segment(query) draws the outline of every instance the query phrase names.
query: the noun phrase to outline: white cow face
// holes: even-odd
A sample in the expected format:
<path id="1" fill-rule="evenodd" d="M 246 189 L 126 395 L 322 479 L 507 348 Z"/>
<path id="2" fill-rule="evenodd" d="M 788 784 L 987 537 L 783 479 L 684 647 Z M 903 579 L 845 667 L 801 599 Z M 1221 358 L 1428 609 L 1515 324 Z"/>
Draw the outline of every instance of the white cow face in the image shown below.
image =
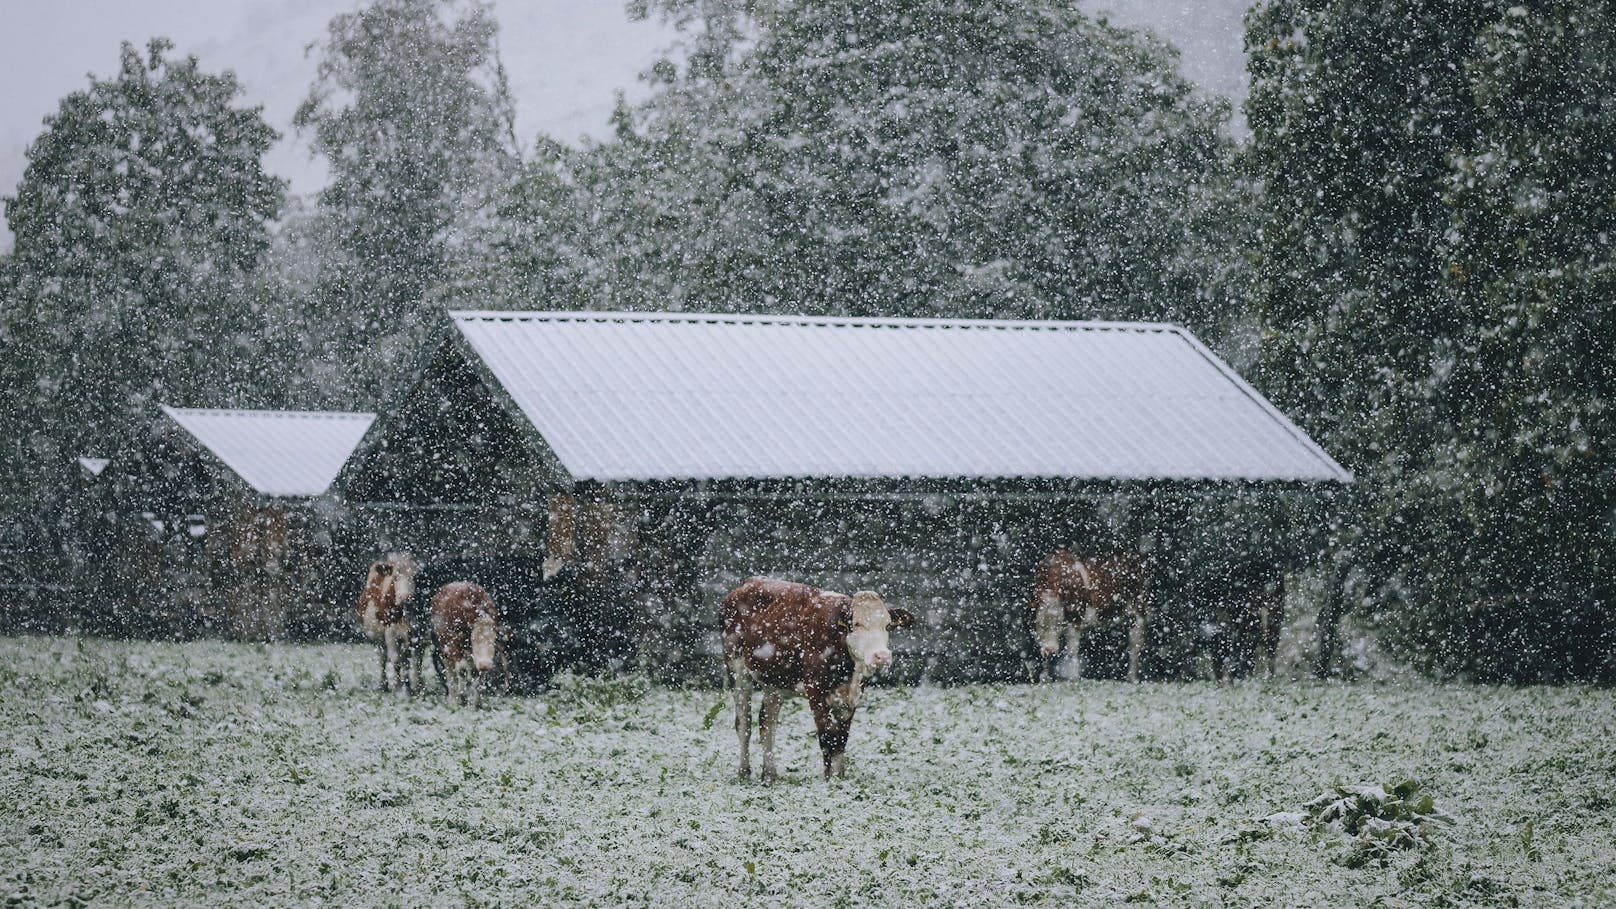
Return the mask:
<path id="1" fill-rule="evenodd" d="M 496 624 L 492 618 L 482 615 L 474 622 L 470 634 L 472 663 L 477 672 L 489 672 L 493 667 L 495 654 L 497 631 Z"/>
<path id="2" fill-rule="evenodd" d="M 889 629 L 910 626 L 914 619 L 908 611 L 896 608 L 890 609 L 874 591 L 861 591 L 853 595 L 851 603 L 843 613 L 847 623 L 846 646 L 857 667 L 866 671 L 874 671 L 891 664 L 892 660 L 889 638 Z"/>
<path id="3" fill-rule="evenodd" d="M 387 562 L 391 564 L 394 577 L 394 586 L 395 602 L 402 603 L 409 601 L 415 592 L 415 579 L 420 567 L 409 552 L 394 552 L 387 555 Z"/>
<path id="4" fill-rule="evenodd" d="M 1060 635 L 1066 623 L 1065 609 L 1060 597 L 1052 591 L 1042 591 L 1035 604 L 1035 620 L 1034 635 L 1043 656 L 1053 656 L 1060 651 Z"/>

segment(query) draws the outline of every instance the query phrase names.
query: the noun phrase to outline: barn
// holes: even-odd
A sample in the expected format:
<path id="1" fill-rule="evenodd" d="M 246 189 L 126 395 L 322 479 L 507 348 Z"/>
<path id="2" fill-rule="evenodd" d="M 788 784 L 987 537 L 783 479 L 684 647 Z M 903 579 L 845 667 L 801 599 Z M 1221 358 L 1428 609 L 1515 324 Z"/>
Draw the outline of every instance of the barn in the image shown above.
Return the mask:
<path id="1" fill-rule="evenodd" d="M 355 545 L 347 540 L 340 507 L 326 492 L 375 416 L 369 413 L 200 409 L 163 406 L 144 442 L 103 462 L 97 494 L 103 521 L 80 539 L 91 554 L 75 560 L 84 566 L 83 588 L 96 590 L 96 613 L 84 623 L 104 631 L 179 637 L 214 634 L 240 640 L 270 641 L 296 637 L 332 637 L 346 632 L 346 611 L 335 609 L 334 565 L 353 562 Z"/>
<path id="2" fill-rule="evenodd" d="M 572 312 L 455 311 L 349 460 L 336 486 L 353 509 L 382 517 L 388 542 L 480 580 L 493 580 L 550 666 L 637 665 L 668 678 L 716 677 L 716 603 L 726 589 L 749 574 L 776 575 L 843 591 L 870 587 L 921 617 L 897 642 L 900 677 L 942 680 L 1013 678 L 1025 671 L 1027 582 L 1035 562 L 1056 545 L 1144 552 L 1161 565 L 1155 675 L 1181 672 L 1184 644 L 1173 645 L 1173 554 L 1186 548 L 1186 526 L 1221 499 L 1261 491 L 1277 503 L 1350 482 L 1351 475 L 1190 333 L 1165 324 Z"/>

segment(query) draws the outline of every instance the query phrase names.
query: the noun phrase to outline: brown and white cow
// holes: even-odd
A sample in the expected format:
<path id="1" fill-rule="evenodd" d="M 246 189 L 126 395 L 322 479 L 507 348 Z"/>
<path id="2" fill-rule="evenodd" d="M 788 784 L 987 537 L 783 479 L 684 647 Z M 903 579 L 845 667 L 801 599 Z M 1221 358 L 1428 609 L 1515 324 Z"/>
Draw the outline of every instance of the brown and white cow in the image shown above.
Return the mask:
<path id="1" fill-rule="evenodd" d="M 1035 578 L 1031 608 L 1033 612 L 1033 632 L 1041 661 L 1040 680 L 1050 680 L 1052 663 L 1061 652 L 1063 636 L 1066 654 L 1077 662 L 1076 677 L 1081 678 L 1082 670 L 1080 643 L 1083 631 L 1100 624 L 1129 623 L 1129 680 L 1137 683 L 1148 618 L 1148 574 L 1142 558 L 1129 554 L 1115 554 L 1096 557 L 1081 557 L 1063 548 L 1050 554 L 1040 565 Z"/>
<path id="2" fill-rule="evenodd" d="M 446 683 L 448 704 L 452 706 L 458 702 L 480 708 L 484 675 L 494 668 L 499 644 L 498 614 L 494 601 L 484 588 L 472 582 L 459 581 L 446 584 L 432 597 L 431 618 Z"/>
<path id="3" fill-rule="evenodd" d="M 806 696 L 816 725 L 826 778 L 844 774 L 843 754 L 865 679 L 892 661 L 888 629 L 910 626 L 914 617 L 904 609 L 888 608 L 877 593 L 863 590 L 851 596 L 820 590 L 805 584 L 751 577 L 727 594 L 720 607 L 724 659 L 734 698 L 735 726 L 740 742 L 739 775 L 750 776 L 751 695 L 754 685 L 763 691 L 758 721 L 763 758 L 762 779 L 766 782 L 776 779 L 775 733 L 783 700 L 792 693 Z"/>
<path id="4" fill-rule="evenodd" d="M 377 644 L 381 674 L 381 690 L 419 691 L 421 686 L 421 658 L 425 649 L 411 645 L 409 607 L 414 595 L 418 565 L 408 553 L 390 553 L 387 557 L 376 561 L 370 567 L 366 583 L 356 608 L 359 620 L 366 637 Z M 406 661 L 411 667 L 406 676 Z"/>
<path id="5" fill-rule="evenodd" d="M 1208 621 L 1206 635 L 1214 679 L 1244 678 L 1257 671 L 1259 660 L 1266 662 L 1264 677 L 1272 678 L 1276 670 L 1276 655 L 1284 617 L 1285 577 L 1282 567 L 1271 563 L 1253 560 L 1218 567 L 1198 580 L 1191 591 L 1194 602 L 1203 609 Z"/>

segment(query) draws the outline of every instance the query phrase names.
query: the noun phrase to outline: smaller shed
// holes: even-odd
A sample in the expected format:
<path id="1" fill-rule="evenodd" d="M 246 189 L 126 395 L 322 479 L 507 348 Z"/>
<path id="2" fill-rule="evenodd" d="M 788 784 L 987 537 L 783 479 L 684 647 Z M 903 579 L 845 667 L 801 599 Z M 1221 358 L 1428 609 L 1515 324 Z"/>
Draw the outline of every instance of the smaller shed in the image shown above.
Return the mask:
<path id="1" fill-rule="evenodd" d="M 214 633 L 241 640 L 280 640 L 289 637 L 330 637 L 344 628 L 331 575 L 338 551 L 352 546 L 344 543 L 340 509 L 325 493 L 374 419 L 371 413 L 200 409 L 162 406 L 148 449 L 124 460 L 125 481 L 119 504 L 125 518 L 113 576 L 103 578 L 111 599 L 128 607 L 140 623 L 167 626 L 151 629 L 180 636 Z"/>

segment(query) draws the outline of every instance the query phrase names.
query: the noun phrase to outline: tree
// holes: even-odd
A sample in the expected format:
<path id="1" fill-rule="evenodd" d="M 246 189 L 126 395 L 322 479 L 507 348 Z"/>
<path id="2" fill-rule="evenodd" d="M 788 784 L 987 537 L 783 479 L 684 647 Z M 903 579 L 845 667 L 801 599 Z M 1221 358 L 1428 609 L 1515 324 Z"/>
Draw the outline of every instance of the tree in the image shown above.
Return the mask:
<path id="1" fill-rule="evenodd" d="M 24 177 L 5 207 L 15 243 L 3 285 L 0 427 L 8 476 L 32 495 L 49 495 L 58 467 L 83 454 L 109 454 L 150 420 L 154 402 L 227 402 L 251 398 L 260 376 L 253 352 L 262 321 L 236 290 L 256 267 L 284 193 L 283 183 L 265 173 L 260 160 L 276 137 L 257 109 L 234 106 L 240 90 L 232 73 L 204 73 L 195 57 L 171 60 L 169 41 L 154 38 L 143 55 L 124 43 L 118 73 L 67 96 L 28 150 Z"/>
<path id="2" fill-rule="evenodd" d="M 1142 33 L 1116 29 L 1057 3 L 900 1 L 745 4 L 711 1 L 656 5 L 702 25 L 684 68 L 665 61 L 652 70 L 653 95 L 640 105 L 619 107 L 614 140 L 547 156 L 530 166 L 506 215 L 518 226 L 543 224 L 510 246 L 530 251 L 520 264 L 534 298 L 562 294 L 589 305 L 633 308 L 1052 318 L 1159 318 L 1221 328 L 1235 305 L 1226 249 L 1208 250 L 1236 233 L 1245 202 L 1233 170 L 1225 106 L 1202 95 L 1178 74 L 1175 53 Z"/>
<path id="3" fill-rule="evenodd" d="M 1462 66 L 1486 3 L 1464 2 L 1417 10 L 1391 2 L 1350 3 L 1333 0 L 1271 0 L 1254 8 L 1248 18 L 1250 161 L 1264 185 L 1264 214 L 1252 306 L 1263 332 L 1254 382 L 1359 477 L 1356 488 L 1340 498 L 1330 536 L 1337 588 L 1352 564 L 1382 601 L 1400 597 L 1412 524 L 1421 516 L 1394 492 L 1424 475 L 1429 453 L 1452 437 L 1430 390 L 1442 367 L 1434 353 L 1438 340 L 1451 335 L 1461 320 L 1438 263 L 1447 221 L 1440 195 L 1450 149 L 1473 138 L 1477 127 Z"/>
<path id="4" fill-rule="evenodd" d="M 1372 614 L 1407 655 L 1426 668 L 1528 677 L 1611 671 L 1555 658 L 1580 634 L 1564 616 L 1608 609 L 1610 552 L 1610 469 L 1595 454 L 1609 437 L 1607 366 L 1595 339 L 1609 336 L 1610 131 L 1607 3 L 1514 5 L 1476 0 L 1425 7 L 1330 0 L 1275 0 L 1257 6 L 1248 20 L 1253 165 L 1265 184 L 1264 226 L 1252 303 L 1265 328 L 1257 383 L 1359 476 L 1359 483 L 1336 514 L 1337 564 L 1357 566 Z M 1522 660 L 1499 662 L 1511 647 Z"/>
<path id="5" fill-rule="evenodd" d="M 310 325 L 323 326 L 326 337 L 310 351 L 314 361 L 346 368 L 347 392 L 355 403 L 374 404 L 394 367 L 419 340 L 426 300 L 477 266 L 484 253 L 479 239 L 496 195 L 506 184 L 517 162 L 510 97 L 496 51 L 497 23 L 484 5 L 453 0 L 378 0 L 332 19 L 315 83 L 293 120 L 299 130 L 309 130 L 313 149 L 328 160 L 331 181 L 319 196 L 319 213 L 335 243 L 322 263 Z"/>
<path id="6" fill-rule="evenodd" d="M 1479 642 L 1443 664 L 1499 676 L 1616 678 L 1610 627 L 1616 611 L 1616 463 L 1609 455 L 1616 447 L 1616 369 L 1609 350 L 1616 323 L 1616 106 L 1610 97 L 1616 57 L 1616 11 L 1608 1 L 1514 5 L 1482 29 L 1465 70 L 1482 124 L 1475 142 L 1451 156 L 1445 189 L 1451 227 L 1442 246 L 1448 285 L 1465 316 L 1465 328 L 1443 349 L 1454 365 L 1443 390 L 1455 423 L 1453 443 L 1439 450 L 1435 468 L 1449 517 L 1470 539 L 1463 549 L 1435 550 L 1418 563 L 1439 592 L 1417 600 L 1417 616 L 1445 628 L 1448 635 Z M 1478 606 L 1465 612 L 1450 608 L 1451 599 Z"/>
<path id="7" fill-rule="evenodd" d="M 0 509 L 5 512 L 0 557 L 32 581 L 51 579 L 61 570 L 63 525 L 73 511 L 64 500 L 78 485 L 77 456 L 126 454 L 151 422 L 155 402 L 247 404 L 263 393 L 258 348 L 264 320 L 239 290 L 255 270 L 285 187 L 262 171 L 261 158 L 276 136 L 256 109 L 234 106 L 239 89 L 233 75 L 204 73 L 194 57 L 170 60 L 167 40 L 153 39 L 143 55 L 123 44 L 118 73 L 67 96 L 28 151 L 24 177 L 5 207 L 16 244 L 0 268 Z"/>

